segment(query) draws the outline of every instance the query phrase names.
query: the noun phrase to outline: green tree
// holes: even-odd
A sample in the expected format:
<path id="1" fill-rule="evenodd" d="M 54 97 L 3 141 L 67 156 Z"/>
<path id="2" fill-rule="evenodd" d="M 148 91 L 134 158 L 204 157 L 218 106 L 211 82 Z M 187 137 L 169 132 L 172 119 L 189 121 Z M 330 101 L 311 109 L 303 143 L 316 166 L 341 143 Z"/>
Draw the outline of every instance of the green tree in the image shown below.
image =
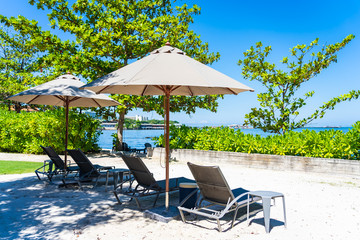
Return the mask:
<path id="1" fill-rule="evenodd" d="M 24 17 L 12 18 L 1 17 L 1 21 L 13 26 L 27 34 L 32 34 L 33 42 L 47 49 L 48 53 L 42 57 L 42 65 L 47 66 L 52 66 L 56 72 L 62 73 L 69 71 L 76 75 L 80 75 L 90 82 L 125 65 L 132 61 L 143 57 L 152 50 L 162 46 L 168 41 L 173 45 L 183 50 L 190 56 L 206 64 L 210 64 L 219 59 L 219 53 L 209 53 L 208 44 L 201 41 L 200 36 L 188 29 L 193 20 L 194 15 L 200 14 L 200 8 L 196 5 L 189 7 L 185 4 L 181 6 L 175 6 L 176 1 L 164 0 L 119 0 L 115 1 L 103 0 L 78 0 L 70 6 L 68 1 L 62 0 L 29 0 L 30 4 L 38 6 L 37 8 L 50 11 L 49 15 L 49 21 L 52 28 L 72 35 L 74 40 L 62 41 L 48 31 L 42 31 L 36 22 L 28 20 Z M 124 117 L 127 112 L 135 108 L 141 108 L 146 111 L 154 110 L 162 114 L 162 97 L 146 97 L 119 95 L 112 95 L 113 98 L 124 105 L 115 108 L 102 109 L 102 114 L 106 113 L 118 118 L 118 137 L 121 147 Z M 171 111 L 185 111 L 191 114 L 197 107 L 216 111 L 218 96 L 188 97 L 172 97 L 172 106 Z"/>
<path id="2" fill-rule="evenodd" d="M 38 49 L 33 46 L 27 35 L 23 35 L 15 31 L 11 28 L 0 25 L 0 79 L 1 77 L 0 86 L 0 102 L 5 102 L 10 110 L 11 101 L 5 99 L 17 93 L 25 90 L 35 85 L 42 83 L 44 74 L 41 74 L 37 62 L 40 52 Z M 15 110 L 20 113 L 21 106 L 19 102 L 14 102 Z"/>
<path id="3" fill-rule="evenodd" d="M 296 95 L 302 84 L 317 76 L 321 71 L 325 69 L 332 63 L 337 61 L 337 52 L 346 46 L 355 36 L 349 34 L 342 42 L 323 46 L 319 52 L 315 53 L 312 49 L 318 45 L 318 39 L 316 39 L 308 45 L 298 45 L 289 50 L 293 61 L 290 61 L 289 57 L 284 57 L 281 62 L 287 67 L 288 71 L 276 68 L 275 64 L 267 62 L 266 59 L 272 50 L 270 45 L 264 48 L 261 42 L 256 43 L 256 46 L 243 53 L 245 58 L 244 60 L 239 60 L 238 64 L 242 66 L 242 74 L 246 79 L 259 81 L 268 91 L 257 95 L 260 104 L 260 108 L 252 108 L 250 113 L 245 115 L 245 124 L 249 124 L 255 128 L 259 128 L 266 132 L 270 132 L 280 134 L 284 134 L 290 130 L 303 127 L 307 124 L 316 119 L 324 116 L 327 110 L 333 110 L 336 104 L 344 101 L 348 101 L 359 98 L 360 90 L 354 91 L 348 93 L 332 99 L 318 108 L 314 113 L 297 121 L 300 109 L 306 105 L 306 101 L 314 95 L 314 91 L 307 92 L 304 96 L 300 97 Z"/>

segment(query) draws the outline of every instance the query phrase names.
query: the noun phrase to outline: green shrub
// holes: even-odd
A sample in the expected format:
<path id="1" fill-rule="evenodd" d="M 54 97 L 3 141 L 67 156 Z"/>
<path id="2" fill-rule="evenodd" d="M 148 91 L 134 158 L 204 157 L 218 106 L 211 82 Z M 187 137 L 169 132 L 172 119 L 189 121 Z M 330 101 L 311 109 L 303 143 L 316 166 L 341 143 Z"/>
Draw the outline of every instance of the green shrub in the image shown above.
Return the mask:
<path id="1" fill-rule="evenodd" d="M 259 135 L 245 134 L 240 130 L 236 130 L 225 127 L 210 128 L 212 127 L 196 128 L 181 126 L 180 128 L 170 127 L 170 148 L 175 149 L 190 149 L 205 150 L 224 151 L 268 154 L 302 156 L 309 157 L 349 159 L 360 160 L 360 122 L 353 124 L 353 128 L 346 133 L 339 130 L 329 130 L 317 132 L 305 129 L 301 132 L 295 132 L 291 131 L 283 135 L 274 135 L 263 137 Z M 158 145 L 164 145 L 164 140 L 162 135 L 154 139 Z"/>
<path id="2" fill-rule="evenodd" d="M 63 107 L 55 110 L 40 112 L 25 112 L 17 113 L 8 111 L 0 110 L 0 151 L 5 152 L 32 153 L 43 153 L 39 145 L 51 146 L 59 153 L 63 153 L 65 148 L 64 144 L 65 134 L 65 115 Z M 97 144 L 98 138 L 101 133 L 99 129 L 100 123 L 99 121 L 92 118 L 86 114 L 80 114 L 73 110 L 69 111 L 69 126 L 68 149 L 79 148 L 86 152 L 99 150 L 99 146 Z"/>

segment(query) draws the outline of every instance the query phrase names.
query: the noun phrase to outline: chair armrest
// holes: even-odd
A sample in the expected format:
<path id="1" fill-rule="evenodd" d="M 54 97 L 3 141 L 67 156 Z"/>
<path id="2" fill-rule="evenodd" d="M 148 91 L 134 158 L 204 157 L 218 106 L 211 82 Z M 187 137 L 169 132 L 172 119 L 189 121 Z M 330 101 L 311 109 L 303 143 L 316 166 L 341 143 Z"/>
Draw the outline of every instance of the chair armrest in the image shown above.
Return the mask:
<path id="1" fill-rule="evenodd" d="M 43 165 L 35 170 L 36 171 L 41 170 L 39 169 L 43 169 L 47 166 L 49 166 L 49 170 L 51 171 L 53 169 L 50 169 L 50 165 L 51 167 L 52 165 L 53 164 L 51 160 L 44 160 L 44 161 Z"/>
<path id="2" fill-rule="evenodd" d="M 122 188 L 123 184 L 127 183 L 128 181 L 130 184 L 129 189 L 132 189 L 132 184 L 135 180 L 133 176 L 132 178 L 131 175 L 129 178 L 124 180 L 116 185 L 114 189 L 114 193 L 115 192 L 120 188 L 119 192 L 121 193 L 122 192 Z"/>
<path id="3" fill-rule="evenodd" d="M 115 166 L 102 166 L 97 169 L 98 170 L 104 170 L 115 169 Z"/>

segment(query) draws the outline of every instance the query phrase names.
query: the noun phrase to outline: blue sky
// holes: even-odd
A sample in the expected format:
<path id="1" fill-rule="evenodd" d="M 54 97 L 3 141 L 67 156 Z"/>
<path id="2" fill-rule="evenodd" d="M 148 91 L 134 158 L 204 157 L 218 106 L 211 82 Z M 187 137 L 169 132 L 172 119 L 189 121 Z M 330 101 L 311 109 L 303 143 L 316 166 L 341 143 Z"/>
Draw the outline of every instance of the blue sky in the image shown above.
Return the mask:
<path id="1" fill-rule="evenodd" d="M 316 38 L 320 38 L 318 51 L 322 45 L 338 42 L 350 34 L 355 34 L 355 39 L 338 53 L 338 63 L 334 63 L 315 78 L 304 84 L 299 94 L 314 90 L 315 94 L 301 113 L 303 117 L 309 115 L 320 105 L 334 97 L 360 88 L 360 0 L 331 1 L 247 1 L 231 0 L 223 1 L 206 0 L 189 2 L 199 5 L 201 9 L 201 15 L 195 17 L 195 21 L 191 28 L 201 36 L 202 41 L 209 43 L 210 50 L 222 54 L 219 62 L 213 64 L 212 67 L 255 89 L 254 93 L 247 92 L 234 96 L 227 95 L 224 99 L 219 101 L 218 113 L 201 110 L 190 116 L 182 113 L 171 114 L 171 119 L 187 124 L 195 124 L 202 123 L 211 125 L 222 124 L 242 124 L 246 113 L 253 107 L 259 107 L 256 94 L 265 90 L 260 83 L 247 81 L 241 76 L 241 68 L 237 64 L 238 60 L 243 58 L 243 52 L 259 41 L 266 45 L 271 45 L 273 50 L 269 60 L 278 65 L 280 60 L 285 56 L 289 56 L 289 49 L 298 44 L 308 44 Z M 360 119 L 359 100 L 342 103 L 337 106 L 336 110 L 328 112 L 323 119 L 314 121 L 310 126 L 323 126 L 327 125 L 350 126 Z M 0 13 L 7 16 L 16 16 L 20 14 L 30 18 L 38 20 L 40 25 L 47 29 L 47 19 L 45 13 L 28 4 L 26 0 L 13 0 L 11 1 L 2 1 L 2 7 Z M 153 118 L 162 119 L 154 113 L 144 113 L 140 110 L 132 111 L 129 115 L 139 114 Z"/>

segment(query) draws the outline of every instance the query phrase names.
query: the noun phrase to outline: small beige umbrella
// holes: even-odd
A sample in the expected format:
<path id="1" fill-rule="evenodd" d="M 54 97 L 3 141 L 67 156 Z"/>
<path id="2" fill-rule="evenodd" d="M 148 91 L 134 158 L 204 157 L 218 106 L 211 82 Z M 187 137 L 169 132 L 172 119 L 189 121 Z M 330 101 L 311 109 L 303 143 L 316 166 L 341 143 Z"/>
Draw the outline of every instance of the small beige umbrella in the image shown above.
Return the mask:
<path id="1" fill-rule="evenodd" d="M 169 205 L 169 199 L 168 195 L 169 187 L 169 156 L 170 152 L 169 145 L 169 100 L 171 95 L 184 95 L 188 96 L 222 94 L 236 94 L 246 91 L 253 91 L 253 89 L 201 63 L 187 56 L 184 52 L 179 49 L 172 47 L 168 42 L 165 46 L 153 51 L 147 56 L 137 61 L 100 78 L 86 85 L 82 88 L 91 90 L 97 93 L 126 94 L 133 95 L 165 95 L 164 105 L 165 109 L 165 127 L 164 131 L 165 141 L 166 169 L 166 196 L 165 205 L 167 209 Z"/>
<path id="2" fill-rule="evenodd" d="M 96 94 L 92 91 L 88 90 L 82 90 L 78 89 L 85 84 L 80 81 L 80 79 L 70 74 L 66 74 L 58 77 L 54 80 L 45 83 L 19 93 L 8 98 L 10 100 L 31 104 L 35 104 L 59 106 L 64 106 L 66 115 L 65 150 L 65 168 L 67 161 L 67 150 L 66 152 L 68 141 L 68 119 L 69 107 L 102 107 L 118 105 L 120 104 L 118 102 L 103 94 Z"/>

